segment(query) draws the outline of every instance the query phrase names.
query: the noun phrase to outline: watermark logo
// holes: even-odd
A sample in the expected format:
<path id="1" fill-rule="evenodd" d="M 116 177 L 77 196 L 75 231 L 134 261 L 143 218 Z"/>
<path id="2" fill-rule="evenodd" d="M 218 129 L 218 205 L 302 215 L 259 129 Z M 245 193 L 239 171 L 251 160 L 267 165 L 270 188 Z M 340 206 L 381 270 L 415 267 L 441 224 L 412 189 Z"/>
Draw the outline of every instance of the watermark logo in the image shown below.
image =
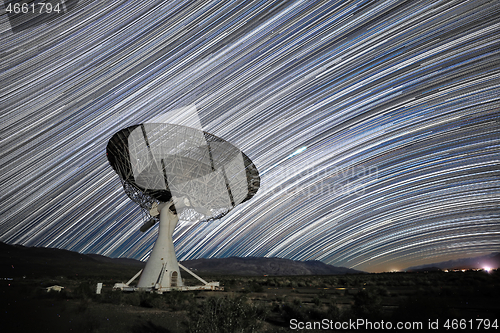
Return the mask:
<path id="1" fill-rule="evenodd" d="M 48 23 L 61 17 L 75 8 L 78 4 L 80 0 L 56 0 L 34 1 L 22 0 L 7 0 L 3 2 L 2 15 L 4 12 L 7 14 L 12 32 L 15 33 Z"/>
<path id="2" fill-rule="evenodd" d="M 360 196 L 364 195 L 367 187 L 380 176 L 377 166 L 362 166 L 338 167 L 312 167 L 301 170 L 297 170 L 293 167 L 289 168 L 280 166 L 275 169 L 273 173 L 268 173 L 267 177 L 272 177 L 272 180 L 264 182 L 263 191 L 268 190 L 277 195 L 293 195 L 310 198 L 316 196 L 326 196 L 330 197 L 355 195 Z M 272 184 L 279 184 L 276 187 Z"/>

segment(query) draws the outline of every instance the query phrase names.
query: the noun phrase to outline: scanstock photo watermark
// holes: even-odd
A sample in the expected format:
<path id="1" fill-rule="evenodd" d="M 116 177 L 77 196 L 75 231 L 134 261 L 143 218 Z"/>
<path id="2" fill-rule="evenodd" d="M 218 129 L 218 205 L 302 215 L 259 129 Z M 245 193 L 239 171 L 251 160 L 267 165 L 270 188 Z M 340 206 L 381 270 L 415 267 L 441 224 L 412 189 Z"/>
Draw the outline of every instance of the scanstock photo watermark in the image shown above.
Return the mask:
<path id="1" fill-rule="evenodd" d="M 473 319 L 453 319 L 441 320 L 437 319 L 424 321 L 416 321 L 394 322 L 381 320 L 379 321 L 372 321 L 364 319 L 360 319 L 344 321 L 335 321 L 328 319 L 324 319 L 320 321 L 300 321 L 296 319 L 290 319 L 290 330 L 380 330 L 444 330 L 498 330 L 498 320 L 483 319 L 475 318 Z"/>
<path id="2" fill-rule="evenodd" d="M 278 166 L 274 171 L 272 176 L 274 183 L 281 184 L 269 190 L 277 194 L 297 195 L 309 197 L 317 195 L 339 196 L 350 195 L 362 196 L 365 192 L 367 187 L 371 185 L 379 176 L 379 171 L 376 166 L 372 166 L 360 165 L 361 166 L 339 167 L 330 166 L 324 167 L 311 167 L 299 170 L 294 167 L 284 167 Z"/>

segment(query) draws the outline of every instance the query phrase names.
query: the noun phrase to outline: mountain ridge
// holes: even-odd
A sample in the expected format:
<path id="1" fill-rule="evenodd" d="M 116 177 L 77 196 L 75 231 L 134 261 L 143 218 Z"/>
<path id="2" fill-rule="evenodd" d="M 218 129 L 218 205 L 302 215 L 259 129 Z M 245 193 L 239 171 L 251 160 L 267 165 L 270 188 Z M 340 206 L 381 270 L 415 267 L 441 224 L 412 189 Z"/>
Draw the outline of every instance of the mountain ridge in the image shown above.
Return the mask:
<path id="1" fill-rule="evenodd" d="M 132 269 L 144 268 L 145 262 L 130 258 L 112 258 L 97 254 L 86 254 L 55 248 L 33 247 L 27 247 L 20 245 L 11 245 L 0 242 L 0 277 L 35 275 L 88 275 L 95 271 L 104 274 L 111 272 L 115 275 L 121 268 Z M 197 272 L 215 275 L 228 275 L 259 276 L 266 275 L 271 276 L 304 275 L 336 275 L 366 273 L 361 271 L 342 267 L 338 267 L 318 261 L 295 261 L 290 259 L 254 257 L 232 257 L 228 258 L 197 259 L 181 261 L 183 265 Z"/>
<path id="2" fill-rule="evenodd" d="M 367 273 L 365 272 L 343 267 L 339 267 L 331 265 L 318 261 L 297 261 L 289 259 L 279 258 L 253 257 L 231 257 L 227 258 L 195 259 L 181 262 L 186 267 L 194 270 L 212 273 L 238 275 L 266 275 L 273 276 L 304 275 L 333 275 L 350 274 Z"/>
<path id="3" fill-rule="evenodd" d="M 427 264 L 408 267 L 403 271 L 415 271 L 425 269 L 439 270 L 448 269 L 471 269 L 488 267 L 491 268 L 500 268 L 500 253 L 492 253 L 490 254 L 476 257 L 468 258 L 462 258 L 434 263 Z"/>

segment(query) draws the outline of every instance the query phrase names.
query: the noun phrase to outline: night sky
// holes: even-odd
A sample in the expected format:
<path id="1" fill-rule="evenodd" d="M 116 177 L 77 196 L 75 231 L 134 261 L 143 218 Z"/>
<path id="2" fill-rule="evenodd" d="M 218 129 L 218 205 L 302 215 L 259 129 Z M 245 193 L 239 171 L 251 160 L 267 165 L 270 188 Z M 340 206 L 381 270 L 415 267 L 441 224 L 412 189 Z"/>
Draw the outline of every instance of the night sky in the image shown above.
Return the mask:
<path id="1" fill-rule="evenodd" d="M 2 8 L 0 27 L 0 242 L 57 248 L 116 257 L 147 258 L 157 235 L 156 226 L 143 234 L 139 230 L 146 216 L 125 194 L 118 177 L 106 159 L 106 145 L 112 135 L 123 128 L 163 115 L 165 121 L 198 127 L 236 145 L 253 161 L 261 174 L 261 187 L 256 195 L 216 222 L 180 223 L 173 234 L 178 260 L 237 256 L 278 257 L 299 260 L 318 260 L 335 265 L 376 272 L 500 251 L 500 1 L 457 1 L 258 1 L 73 1 L 65 14 L 17 24 Z M 175 117 L 169 111 L 187 107 Z"/>

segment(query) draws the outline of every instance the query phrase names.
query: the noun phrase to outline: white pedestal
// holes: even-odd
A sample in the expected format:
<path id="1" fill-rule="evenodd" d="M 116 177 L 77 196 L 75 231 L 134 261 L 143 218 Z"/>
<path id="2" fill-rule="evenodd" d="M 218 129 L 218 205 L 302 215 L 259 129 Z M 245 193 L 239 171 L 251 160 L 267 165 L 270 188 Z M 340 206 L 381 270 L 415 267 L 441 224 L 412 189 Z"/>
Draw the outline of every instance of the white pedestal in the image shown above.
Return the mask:
<path id="1" fill-rule="evenodd" d="M 161 208 L 160 213 L 160 220 L 158 232 L 158 237 L 145 267 L 140 277 L 138 288 L 148 288 L 158 289 L 182 287 L 183 285 L 179 268 L 174 248 L 172 237 L 173 232 L 178 221 L 178 217 L 170 211 L 170 204 L 162 204 L 157 208 Z"/>

